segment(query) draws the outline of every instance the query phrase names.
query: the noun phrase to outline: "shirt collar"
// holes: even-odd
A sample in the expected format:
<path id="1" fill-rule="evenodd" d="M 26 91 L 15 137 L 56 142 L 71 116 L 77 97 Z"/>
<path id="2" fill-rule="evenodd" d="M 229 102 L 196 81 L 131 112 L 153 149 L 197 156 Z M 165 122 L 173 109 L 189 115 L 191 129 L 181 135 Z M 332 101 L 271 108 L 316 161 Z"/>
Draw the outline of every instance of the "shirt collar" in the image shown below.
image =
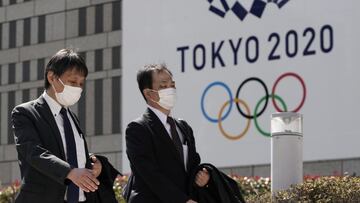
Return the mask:
<path id="1" fill-rule="evenodd" d="M 60 104 L 47 94 L 46 89 L 43 94 L 43 96 L 45 100 L 49 106 L 52 113 L 55 117 L 60 114 L 60 112 L 62 108 L 62 106 Z"/>
<path id="2" fill-rule="evenodd" d="M 166 126 L 167 122 L 167 117 L 169 116 L 165 114 L 159 110 L 149 105 L 148 104 L 148 108 L 150 108 L 155 114 L 159 119 L 164 126 Z"/>

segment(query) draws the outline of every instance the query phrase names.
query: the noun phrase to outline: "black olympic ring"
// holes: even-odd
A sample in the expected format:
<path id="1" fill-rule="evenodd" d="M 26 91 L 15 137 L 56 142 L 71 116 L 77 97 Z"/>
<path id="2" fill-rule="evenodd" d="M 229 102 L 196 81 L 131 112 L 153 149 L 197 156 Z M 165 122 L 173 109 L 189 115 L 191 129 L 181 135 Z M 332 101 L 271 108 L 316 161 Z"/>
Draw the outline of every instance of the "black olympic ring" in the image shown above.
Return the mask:
<path id="1" fill-rule="evenodd" d="M 237 90 L 236 97 L 237 98 L 239 98 L 240 91 L 242 87 L 243 86 L 248 82 L 252 81 L 256 81 L 260 83 L 263 87 L 265 91 L 265 95 L 269 95 L 268 92 L 267 86 L 265 84 L 262 80 L 256 77 L 252 77 L 247 79 L 241 83 Z M 249 119 L 253 119 L 254 117 L 254 115 L 246 115 L 241 109 L 239 104 L 237 103 L 236 102 L 236 106 L 240 114 L 245 117 Z M 258 117 L 262 115 L 266 109 L 267 105 L 268 105 L 269 97 L 266 97 L 264 106 L 263 107 L 260 112 L 256 114 L 256 117 Z"/>

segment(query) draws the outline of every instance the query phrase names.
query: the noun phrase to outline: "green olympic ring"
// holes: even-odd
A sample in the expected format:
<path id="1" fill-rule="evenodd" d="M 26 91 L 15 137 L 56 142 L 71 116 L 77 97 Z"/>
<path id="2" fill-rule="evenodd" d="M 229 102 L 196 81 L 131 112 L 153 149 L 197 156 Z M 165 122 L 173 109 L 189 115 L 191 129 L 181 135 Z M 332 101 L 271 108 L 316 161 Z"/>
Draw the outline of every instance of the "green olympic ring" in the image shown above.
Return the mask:
<path id="1" fill-rule="evenodd" d="M 287 111 L 287 107 L 284 101 L 280 96 L 276 95 L 267 95 L 260 99 L 255 108 L 254 113 L 254 122 L 257 129 L 260 133 L 266 137 L 271 137 L 271 134 L 268 132 L 266 132 L 260 128 L 260 127 L 257 120 L 257 116 L 258 109 L 261 103 L 266 99 L 271 97 L 279 101 L 282 105 L 284 110 L 283 112 L 285 112 Z"/>

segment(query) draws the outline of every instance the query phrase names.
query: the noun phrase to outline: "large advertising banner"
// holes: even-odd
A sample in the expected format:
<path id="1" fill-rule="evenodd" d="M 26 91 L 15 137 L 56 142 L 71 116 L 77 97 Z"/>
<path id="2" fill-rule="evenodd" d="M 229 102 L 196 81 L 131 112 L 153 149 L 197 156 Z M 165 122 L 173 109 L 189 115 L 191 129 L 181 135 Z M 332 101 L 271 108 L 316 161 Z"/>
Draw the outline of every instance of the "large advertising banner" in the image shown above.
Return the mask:
<path id="1" fill-rule="evenodd" d="M 202 162 L 209 162 L 219 167 L 241 166 L 270 163 L 270 117 L 272 113 L 280 111 L 295 111 L 304 115 L 304 161 L 359 157 L 360 153 L 359 142 L 360 109 L 358 104 L 360 100 L 360 25 L 358 21 L 360 17 L 360 0 L 339 1 L 335 0 L 185 0 L 178 1 L 160 0 L 125 0 L 123 4 L 123 38 L 122 123 L 124 135 L 127 124 L 145 111 L 146 105 L 137 87 L 136 71 L 145 64 L 154 63 L 166 63 L 173 73 L 177 88 L 178 100 L 172 115 L 185 119 L 193 128 L 197 148 L 202 158 Z M 126 151 L 125 140 L 123 135 L 123 172 L 130 172 Z"/>

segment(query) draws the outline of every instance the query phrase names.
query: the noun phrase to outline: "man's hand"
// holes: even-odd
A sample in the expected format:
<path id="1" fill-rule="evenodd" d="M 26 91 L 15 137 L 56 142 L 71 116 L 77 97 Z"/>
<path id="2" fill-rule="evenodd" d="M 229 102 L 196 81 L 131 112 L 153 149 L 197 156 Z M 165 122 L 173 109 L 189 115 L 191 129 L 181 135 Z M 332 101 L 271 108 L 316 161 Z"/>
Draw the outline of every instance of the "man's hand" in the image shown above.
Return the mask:
<path id="1" fill-rule="evenodd" d="M 204 168 L 198 172 L 196 176 L 195 182 L 199 187 L 203 187 L 207 184 L 208 184 L 210 177 L 210 176 L 206 168 Z"/>
<path id="2" fill-rule="evenodd" d="M 198 203 L 195 201 L 190 199 L 191 200 L 189 200 L 185 203 Z"/>
<path id="3" fill-rule="evenodd" d="M 75 168 L 71 170 L 67 176 L 67 178 L 73 182 L 73 183 L 86 192 L 91 192 L 89 191 L 95 192 L 98 188 L 98 186 L 100 183 L 93 174 L 94 173 L 92 170 L 84 168 Z"/>
<path id="4" fill-rule="evenodd" d="M 92 167 L 93 175 L 97 178 L 100 174 L 102 169 L 102 165 L 100 161 L 99 161 L 94 154 L 93 156 L 92 154 L 91 159 L 93 163 L 92 162 Z"/>

